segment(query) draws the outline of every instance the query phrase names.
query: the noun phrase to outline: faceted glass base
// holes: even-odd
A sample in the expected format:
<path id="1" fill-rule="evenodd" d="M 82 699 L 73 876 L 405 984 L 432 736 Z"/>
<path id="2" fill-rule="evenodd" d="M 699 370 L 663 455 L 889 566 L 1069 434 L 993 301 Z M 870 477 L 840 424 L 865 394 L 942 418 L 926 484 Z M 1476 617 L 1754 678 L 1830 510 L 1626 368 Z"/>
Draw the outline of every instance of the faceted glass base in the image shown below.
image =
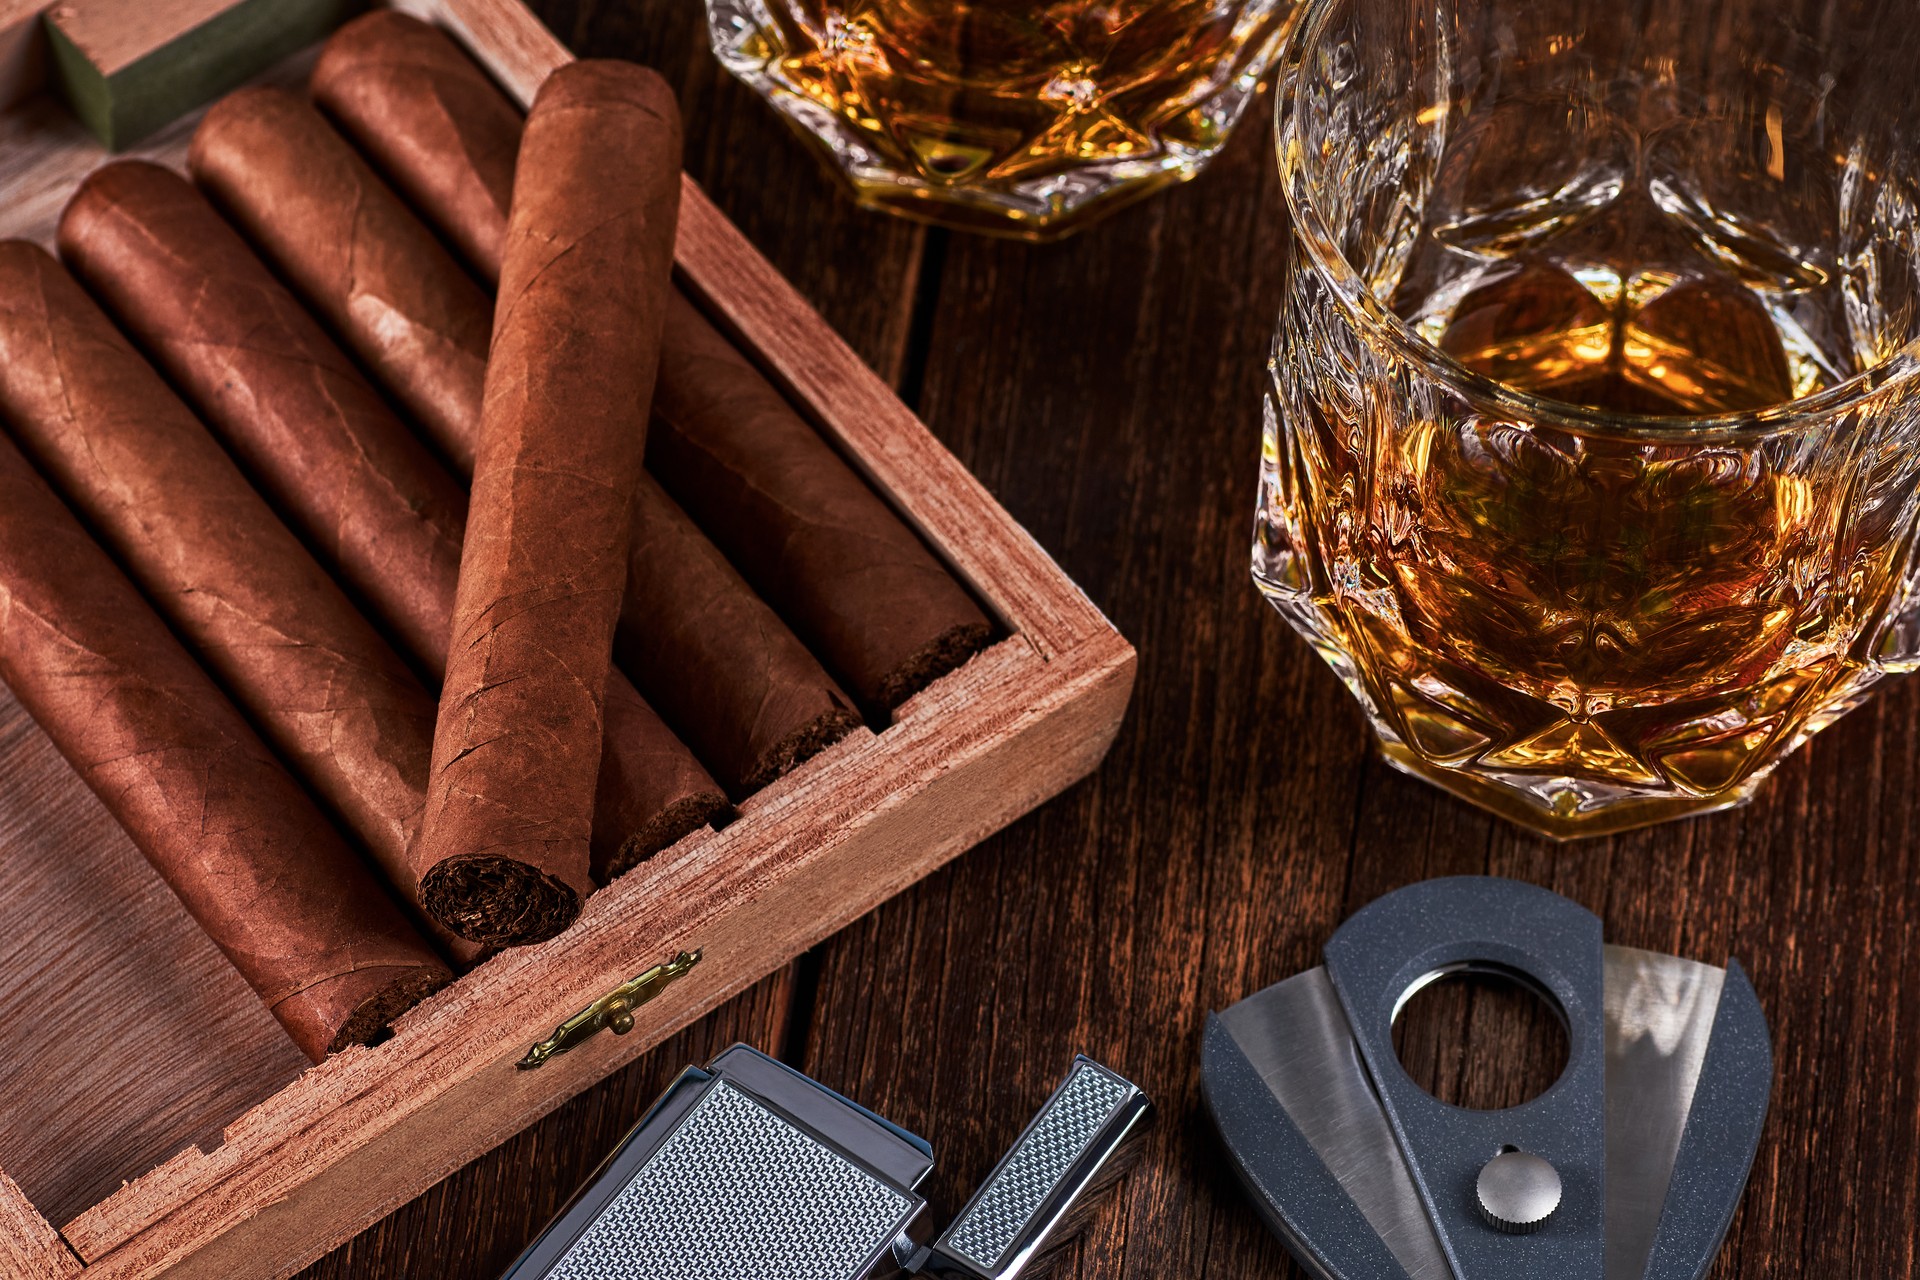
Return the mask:
<path id="1" fill-rule="evenodd" d="M 1275 530 L 1263 522 L 1257 532 L 1254 577 L 1263 594 L 1328 663 L 1361 703 L 1387 763 L 1526 828 L 1558 840 L 1604 835 L 1735 807 L 1750 801 L 1773 770 L 1809 738 L 1863 702 L 1887 669 L 1838 663 L 1800 671 L 1757 685 L 1742 696 L 1577 716 L 1511 689 L 1499 689 L 1426 651 L 1380 643 L 1378 630 L 1326 597 L 1316 599 L 1293 581 L 1300 566 L 1280 548 Z M 1658 727 L 1652 735 L 1634 736 L 1649 723 Z"/>
<path id="2" fill-rule="evenodd" d="M 1886 671 L 1845 666 L 1795 674 L 1755 689 L 1745 699 L 1576 716 L 1511 690 L 1497 690 L 1426 652 L 1377 644 L 1377 633 L 1325 598 L 1316 599 L 1289 581 L 1296 566 L 1276 551 L 1274 530 L 1262 525 L 1255 551 L 1255 579 L 1263 594 L 1334 670 L 1363 706 L 1383 758 L 1396 769 L 1556 841 L 1598 836 L 1736 807 L 1750 801 L 1776 767 L 1810 737 L 1861 703 Z M 1635 740 L 1630 731 L 1650 714 L 1661 727 L 1651 745 Z"/>
<path id="3" fill-rule="evenodd" d="M 840 5 L 814 0 L 707 0 L 712 45 L 723 66 L 764 95 L 819 152 L 862 203 L 920 220 L 1023 239 L 1054 239 L 1146 194 L 1196 176 L 1223 144 L 1255 93 L 1295 7 L 1291 0 L 1075 0 L 1039 7 L 1026 0 L 850 1 Z"/>
<path id="4" fill-rule="evenodd" d="M 1725 791 L 1708 795 L 1636 793 L 1577 778 L 1516 775 L 1467 771 L 1434 765 L 1400 743 L 1382 738 L 1378 743 L 1382 757 L 1395 768 L 1532 831 L 1560 841 L 1612 834 L 1675 819 L 1688 818 L 1745 805 L 1756 793 L 1765 775 L 1756 775 Z"/>

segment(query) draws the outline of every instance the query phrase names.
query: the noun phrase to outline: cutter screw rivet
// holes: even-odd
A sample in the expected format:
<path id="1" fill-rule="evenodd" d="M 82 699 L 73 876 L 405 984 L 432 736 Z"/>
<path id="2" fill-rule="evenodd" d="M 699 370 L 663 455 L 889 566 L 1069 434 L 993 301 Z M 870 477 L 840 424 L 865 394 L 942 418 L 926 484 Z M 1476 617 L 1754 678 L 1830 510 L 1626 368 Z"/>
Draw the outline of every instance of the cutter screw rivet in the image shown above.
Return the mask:
<path id="1" fill-rule="evenodd" d="M 1487 1162 L 1478 1176 L 1476 1186 L 1476 1205 L 1483 1220 L 1494 1229 L 1510 1234 L 1528 1234 L 1539 1230 L 1559 1207 L 1563 1192 L 1562 1180 L 1554 1166 L 1542 1157 L 1507 1147 Z"/>

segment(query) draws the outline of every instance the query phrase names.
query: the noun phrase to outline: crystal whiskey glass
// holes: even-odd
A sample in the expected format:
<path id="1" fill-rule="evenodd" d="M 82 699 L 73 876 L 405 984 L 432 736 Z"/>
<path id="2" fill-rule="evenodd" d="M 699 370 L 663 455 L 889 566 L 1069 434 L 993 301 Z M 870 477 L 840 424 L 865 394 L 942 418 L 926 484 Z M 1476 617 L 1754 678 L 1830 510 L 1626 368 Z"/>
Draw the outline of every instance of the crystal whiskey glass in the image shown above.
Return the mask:
<path id="1" fill-rule="evenodd" d="M 777 0 L 707 0 L 713 48 L 724 65 L 770 100 L 867 204 L 949 225 L 1034 239 L 1056 237 L 1133 198 L 1196 175 L 1219 149 L 1249 103 L 1295 8 L 1292 0 Z"/>
<path id="2" fill-rule="evenodd" d="M 1742 803 L 1786 754 L 1859 702 L 1871 684 L 1920 660 L 1914 532 L 1920 457 L 1920 163 L 1920 98 L 1911 91 L 1920 26 L 1893 0 L 1656 0 L 1630 7 L 1568 0 L 1313 0 L 1289 44 L 1276 145 L 1290 215 L 1287 291 L 1274 343 L 1253 557 L 1257 585 L 1360 698 L 1390 763 L 1556 838 L 1600 833 Z"/>

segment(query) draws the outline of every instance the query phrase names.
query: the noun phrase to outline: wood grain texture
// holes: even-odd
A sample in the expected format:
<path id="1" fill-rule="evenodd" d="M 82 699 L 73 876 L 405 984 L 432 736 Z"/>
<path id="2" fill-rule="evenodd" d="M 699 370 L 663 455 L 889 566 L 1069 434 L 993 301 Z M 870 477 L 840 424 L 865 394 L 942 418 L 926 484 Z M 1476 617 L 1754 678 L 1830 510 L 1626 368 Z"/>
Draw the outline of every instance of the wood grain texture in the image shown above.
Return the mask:
<path id="1" fill-rule="evenodd" d="M 64 1222 L 136 1174 L 192 1144 L 217 1145 L 222 1126 L 299 1075 L 309 1064 L 99 802 L 5 689 L 0 689 L 0 861 L 0 1028 L 0 1168 L 49 1218 Z"/>
<path id="2" fill-rule="evenodd" d="M 0 1272 L 13 1280 L 66 1280 L 81 1273 L 81 1264 L 16 1183 L 4 1174 L 0 1174 Z"/>
<path id="3" fill-rule="evenodd" d="M 1262 103 L 1210 173 L 1059 246 L 1036 248 L 917 231 L 864 212 L 795 173 L 813 162 L 696 48 L 697 6 L 658 0 L 537 0 L 535 8 L 581 52 L 645 58 L 683 89 L 691 163 L 718 204 L 889 380 L 906 382 L 912 405 L 1141 649 L 1140 689 L 1118 744 L 1097 776 L 843 931 L 802 962 L 789 1038 L 797 1065 L 935 1142 L 934 1207 L 953 1211 L 1079 1049 L 1134 1074 L 1162 1103 L 1163 1123 L 1145 1163 L 1057 1276 L 1062 1280 L 1299 1277 L 1242 1197 L 1198 1104 L 1198 1034 L 1205 1014 L 1317 962 L 1323 941 L 1346 915 L 1388 890 L 1431 875 L 1496 872 L 1545 884 L 1601 913 L 1611 941 L 1748 967 L 1775 1030 L 1778 1073 L 1771 1120 L 1715 1280 L 1914 1275 L 1920 1203 L 1920 865 L 1920 686 L 1893 686 L 1793 759 L 1748 810 L 1592 843 L 1560 847 L 1523 835 L 1375 761 L 1358 711 L 1328 670 L 1256 596 L 1247 575 L 1263 362 L 1281 287 L 1277 244 L 1285 229 Z M 429 1218 L 433 1197 L 353 1244 L 354 1277 L 395 1278 L 466 1231 L 525 1221 L 526 1186 L 546 1196 L 550 1163 L 519 1145 L 466 1168 L 442 1195 L 475 1196 L 458 1226 Z M 1478 1058 L 1432 1043 L 1433 1068 L 1523 1078 L 1536 1064 Z M 863 247 L 925 236 L 924 248 L 874 264 Z M 558 1116 L 533 1129 L 542 1150 L 570 1145 Z M 495 1273 L 477 1264 L 422 1273 L 478 1280 Z M 307 1275 L 341 1277 L 345 1250 Z"/>

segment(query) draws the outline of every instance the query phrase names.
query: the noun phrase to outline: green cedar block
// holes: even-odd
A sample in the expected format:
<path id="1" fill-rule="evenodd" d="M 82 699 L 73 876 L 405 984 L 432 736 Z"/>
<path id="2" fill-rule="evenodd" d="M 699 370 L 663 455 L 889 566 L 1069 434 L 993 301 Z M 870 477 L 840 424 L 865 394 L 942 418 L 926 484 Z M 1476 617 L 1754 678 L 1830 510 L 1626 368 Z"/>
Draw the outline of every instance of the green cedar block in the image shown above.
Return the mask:
<path id="1" fill-rule="evenodd" d="M 73 111 L 109 150 L 123 150 L 196 108 L 233 89 L 282 58 L 322 38 L 366 6 L 366 0 L 241 0 L 233 5 L 116 71 L 102 70 L 60 27 L 58 10 L 49 12 L 46 21 L 57 79 Z"/>

